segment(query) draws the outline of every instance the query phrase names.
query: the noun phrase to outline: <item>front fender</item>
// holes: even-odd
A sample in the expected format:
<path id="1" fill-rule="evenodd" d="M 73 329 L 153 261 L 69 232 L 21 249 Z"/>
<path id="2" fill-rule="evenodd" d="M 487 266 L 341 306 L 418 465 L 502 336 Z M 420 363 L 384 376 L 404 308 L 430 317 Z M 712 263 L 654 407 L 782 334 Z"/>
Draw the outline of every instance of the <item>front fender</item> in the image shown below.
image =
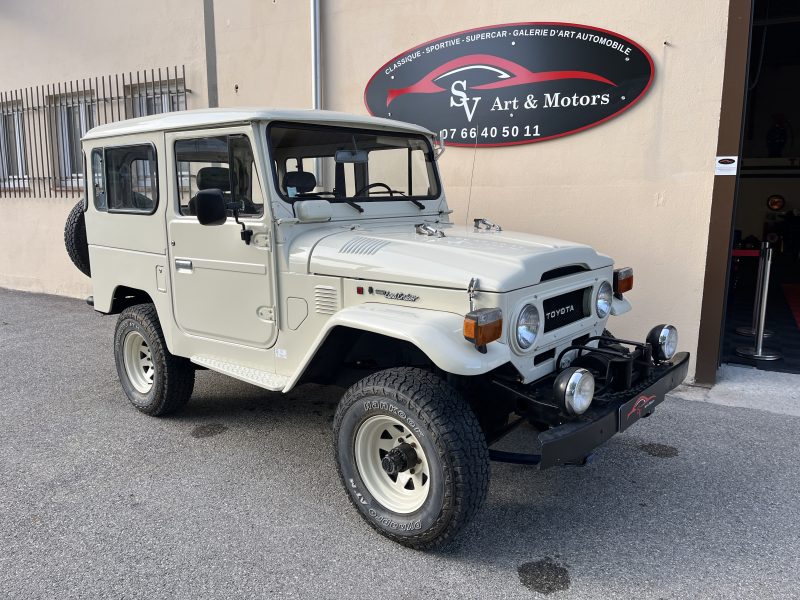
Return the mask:
<path id="1" fill-rule="evenodd" d="M 374 333 L 410 342 L 421 350 L 437 367 L 446 372 L 458 375 L 471 376 L 484 374 L 510 361 L 511 353 L 507 346 L 498 342 L 487 344 L 487 351 L 484 355 L 462 337 L 464 316 L 452 313 L 384 304 L 367 303 L 342 309 L 329 319 L 305 356 L 295 374 L 287 383 L 283 391 L 288 392 L 298 381 L 331 331 L 336 327 L 342 326 Z"/>

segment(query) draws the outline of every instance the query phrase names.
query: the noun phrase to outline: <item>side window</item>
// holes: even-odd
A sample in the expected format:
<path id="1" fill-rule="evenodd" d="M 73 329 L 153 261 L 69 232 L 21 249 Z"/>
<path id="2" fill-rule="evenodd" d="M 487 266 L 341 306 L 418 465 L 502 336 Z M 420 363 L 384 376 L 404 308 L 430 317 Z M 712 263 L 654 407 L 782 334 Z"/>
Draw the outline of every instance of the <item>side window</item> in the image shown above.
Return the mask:
<path id="1" fill-rule="evenodd" d="M 154 213 L 158 199 L 156 150 L 149 144 L 119 147 L 109 147 L 105 149 L 105 193 L 108 210 L 112 212 L 143 213 L 148 214 Z"/>
<path id="2" fill-rule="evenodd" d="M 105 188 L 105 181 L 103 149 L 93 149 L 91 156 L 91 171 L 92 191 L 94 204 L 97 210 L 107 211 L 108 207 L 106 199 Z"/>
<path id="3" fill-rule="evenodd" d="M 260 187 L 249 138 L 244 135 L 231 135 L 179 140 L 175 142 L 175 154 L 178 185 L 179 210 L 182 215 L 196 215 L 195 200 L 198 191 L 206 189 L 220 189 L 225 197 L 227 202 L 237 207 L 241 216 L 261 216 L 264 211 L 264 199 Z"/>

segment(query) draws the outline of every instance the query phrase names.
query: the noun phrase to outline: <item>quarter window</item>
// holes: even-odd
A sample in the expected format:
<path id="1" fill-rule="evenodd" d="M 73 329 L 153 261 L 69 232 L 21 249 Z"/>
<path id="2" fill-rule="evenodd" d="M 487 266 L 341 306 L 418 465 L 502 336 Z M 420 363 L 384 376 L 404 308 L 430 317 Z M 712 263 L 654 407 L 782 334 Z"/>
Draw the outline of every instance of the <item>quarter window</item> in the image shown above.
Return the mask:
<path id="1" fill-rule="evenodd" d="M 105 180 L 103 149 L 93 149 L 91 156 L 91 165 L 92 191 L 94 203 L 95 207 L 99 210 L 106 211 L 108 208 L 105 191 Z"/>
<path id="2" fill-rule="evenodd" d="M 106 148 L 104 156 L 105 168 L 105 180 L 102 184 L 109 212 L 152 213 L 156 209 L 158 197 L 156 152 L 152 145 L 144 144 L 132 146 Z M 93 153 L 93 173 L 95 157 Z M 95 202 L 99 201 L 95 195 Z"/>

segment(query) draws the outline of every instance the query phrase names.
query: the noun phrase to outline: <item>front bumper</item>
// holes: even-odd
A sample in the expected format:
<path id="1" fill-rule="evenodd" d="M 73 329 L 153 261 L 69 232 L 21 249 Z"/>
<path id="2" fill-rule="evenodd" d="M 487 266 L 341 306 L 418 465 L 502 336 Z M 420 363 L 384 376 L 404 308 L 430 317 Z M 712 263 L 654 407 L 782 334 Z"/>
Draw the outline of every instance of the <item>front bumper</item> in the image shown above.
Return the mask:
<path id="1" fill-rule="evenodd" d="M 538 435 L 538 453 L 521 454 L 512 452 L 490 450 L 490 457 L 497 461 L 537 465 L 542 469 L 560 465 L 583 464 L 592 451 L 614 435 L 625 430 L 641 418 L 649 416 L 664 399 L 667 392 L 680 385 L 687 375 L 689 362 L 689 353 L 677 353 L 672 360 L 660 366 L 657 377 L 646 382 L 637 390 L 616 394 L 610 401 L 594 403 L 579 419 L 548 429 Z"/>

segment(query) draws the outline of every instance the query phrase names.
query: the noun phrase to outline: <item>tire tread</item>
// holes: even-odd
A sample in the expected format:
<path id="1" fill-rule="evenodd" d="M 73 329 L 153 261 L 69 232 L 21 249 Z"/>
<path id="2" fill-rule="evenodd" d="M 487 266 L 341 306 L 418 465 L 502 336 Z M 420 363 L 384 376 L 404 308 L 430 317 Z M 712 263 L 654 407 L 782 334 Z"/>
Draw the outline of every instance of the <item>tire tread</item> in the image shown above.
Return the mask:
<path id="1" fill-rule="evenodd" d="M 441 378 L 428 371 L 410 367 L 400 367 L 377 372 L 366 377 L 347 390 L 340 403 L 334 419 L 334 431 L 337 438 L 346 411 L 362 398 L 377 395 L 384 395 L 410 408 L 412 403 L 419 409 L 414 411 L 431 433 L 440 454 L 448 453 L 454 479 L 454 492 L 450 492 L 451 486 L 445 485 L 444 507 L 436 522 L 425 532 L 411 536 L 399 536 L 381 529 L 361 512 L 351 494 L 347 494 L 353 504 L 372 527 L 387 537 L 403 545 L 420 550 L 429 550 L 446 544 L 474 518 L 487 497 L 489 480 L 489 455 L 484 434 L 472 410 L 462 396 Z M 344 477 L 339 466 L 338 446 L 335 442 L 337 467 L 344 484 Z"/>
<path id="2" fill-rule="evenodd" d="M 150 336 L 149 345 L 158 345 L 158 348 L 152 348 L 153 357 L 157 360 L 155 367 L 157 372 L 164 373 L 164 390 L 158 402 L 150 408 L 135 407 L 141 411 L 152 416 L 163 416 L 177 412 L 188 402 L 193 392 L 195 377 L 195 369 L 188 359 L 171 354 L 167 348 L 155 306 L 150 303 L 134 305 L 123 310 L 119 317 L 118 324 L 127 319 L 137 321 Z"/>
<path id="3" fill-rule="evenodd" d="M 66 250 L 69 257 L 75 266 L 79 270 L 88 277 L 91 277 L 91 273 L 85 219 L 85 214 L 83 208 L 83 199 L 72 208 L 66 220 L 64 232 L 64 241 Z"/>

